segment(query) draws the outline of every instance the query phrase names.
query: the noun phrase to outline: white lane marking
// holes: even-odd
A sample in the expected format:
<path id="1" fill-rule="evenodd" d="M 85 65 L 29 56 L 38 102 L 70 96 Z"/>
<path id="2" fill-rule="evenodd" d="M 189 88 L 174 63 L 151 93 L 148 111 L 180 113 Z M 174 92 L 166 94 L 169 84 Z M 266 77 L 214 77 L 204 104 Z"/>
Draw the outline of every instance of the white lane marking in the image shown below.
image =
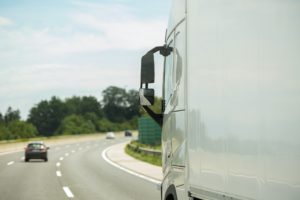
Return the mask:
<path id="1" fill-rule="evenodd" d="M 14 164 L 14 161 L 11 161 L 7 163 L 8 166 Z"/>
<path id="2" fill-rule="evenodd" d="M 63 176 L 62 175 L 60 171 L 56 171 L 56 175 L 59 177 Z"/>
<path id="3" fill-rule="evenodd" d="M 109 159 L 106 154 L 108 150 L 109 151 L 112 147 L 113 149 L 113 146 L 107 148 L 102 151 L 102 158 L 107 162 L 115 167 L 116 167 L 128 173 L 138 177 L 146 180 L 151 182 L 155 184 L 162 184 L 160 183 L 162 182 L 157 180 L 143 175 L 130 170 L 117 164 Z"/>
<path id="4" fill-rule="evenodd" d="M 67 186 L 63 187 L 63 189 L 66 194 L 68 198 L 73 198 L 74 196 L 70 189 L 68 188 L 70 187 L 65 187 Z"/>
<path id="5" fill-rule="evenodd" d="M 77 151 L 73 150 L 70 152 L 74 153 Z"/>
<path id="6" fill-rule="evenodd" d="M 68 155 L 69 157 L 69 153 L 65 153 L 66 158 Z"/>
<path id="7" fill-rule="evenodd" d="M 22 147 L 22 150 L 18 150 L 7 152 L 2 152 L 1 151 L 0 156 L 14 153 L 21 152 L 23 151 L 24 153 L 24 149 Z"/>
<path id="8" fill-rule="evenodd" d="M 26 158 L 23 156 L 22 155 L 21 160 L 24 160 Z"/>
<path id="9" fill-rule="evenodd" d="M 60 157 L 59 161 L 60 159 L 61 161 L 65 158 L 61 157 Z"/>
<path id="10" fill-rule="evenodd" d="M 61 162 L 57 162 L 56 165 L 58 167 L 60 167 L 61 164 L 59 163 Z"/>

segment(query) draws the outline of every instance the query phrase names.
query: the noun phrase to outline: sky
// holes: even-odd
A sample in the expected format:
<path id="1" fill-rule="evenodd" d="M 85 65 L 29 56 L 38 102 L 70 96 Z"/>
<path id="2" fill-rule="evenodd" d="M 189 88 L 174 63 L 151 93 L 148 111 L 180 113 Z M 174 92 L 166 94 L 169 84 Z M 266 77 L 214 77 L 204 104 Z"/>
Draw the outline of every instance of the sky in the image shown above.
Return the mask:
<path id="1" fill-rule="evenodd" d="M 140 59 L 151 47 L 163 45 L 170 7 L 170 0 L 153 0 L 149 1 L 127 0 L 52 0 L 45 1 L 27 0 L 0 0 L 0 112 L 4 114 L 9 106 L 20 110 L 22 118 L 26 119 L 30 109 L 42 100 L 49 99 L 53 96 L 57 96 L 62 99 L 73 96 L 93 95 L 101 100 L 101 91 L 112 85 L 128 89 L 139 89 Z"/>

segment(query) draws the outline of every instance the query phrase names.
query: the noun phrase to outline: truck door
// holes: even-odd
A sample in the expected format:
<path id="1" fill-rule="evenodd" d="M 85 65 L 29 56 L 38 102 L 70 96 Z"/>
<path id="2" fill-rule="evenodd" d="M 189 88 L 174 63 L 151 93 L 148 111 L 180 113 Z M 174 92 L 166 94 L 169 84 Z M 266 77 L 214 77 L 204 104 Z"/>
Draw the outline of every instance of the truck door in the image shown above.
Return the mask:
<path id="1" fill-rule="evenodd" d="M 185 53 L 185 21 L 182 21 L 173 32 L 173 34 L 169 38 L 167 44 L 171 47 L 173 47 L 172 55 L 168 56 L 165 61 L 164 74 L 163 95 L 165 102 L 163 133 L 163 146 L 165 154 L 164 156 L 163 154 L 164 170 L 165 175 L 170 170 L 172 170 L 172 181 L 175 186 L 182 185 L 184 180 L 185 154 L 185 91 Z"/>

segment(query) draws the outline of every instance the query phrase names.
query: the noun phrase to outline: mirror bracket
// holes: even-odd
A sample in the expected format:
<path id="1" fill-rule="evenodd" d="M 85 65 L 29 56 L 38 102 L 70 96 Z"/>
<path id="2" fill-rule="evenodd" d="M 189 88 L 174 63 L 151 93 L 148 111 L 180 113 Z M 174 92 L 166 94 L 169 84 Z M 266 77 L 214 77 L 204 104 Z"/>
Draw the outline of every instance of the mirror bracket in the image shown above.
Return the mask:
<path id="1" fill-rule="evenodd" d="M 159 46 L 155 47 L 149 51 L 148 50 L 147 54 L 150 53 L 154 54 L 155 53 L 158 51 L 161 52 L 159 53 L 165 57 L 169 56 L 170 54 L 173 50 L 173 48 L 171 47 L 169 47 L 166 45 L 162 46 Z"/>
<path id="2" fill-rule="evenodd" d="M 163 48 L 160 49 L 160 54 L 164 56 L 165 57 L 169 56 L 170 54 L 173 50 L 173 48 L 171 47 L 167 47 L 169 46 L 165 45 L 161 47 Z"/>
<path id="3" fill-rule="evenodd" d="M 154 110 L 151 109 L 147 106 L 143 106 L 143 109 L 149 114 L 151 118 L 155 120 L 159 125 L 161 127 L 162 127 L 163 121 L 163 114 L 158 114 L 152 111 Z"/>

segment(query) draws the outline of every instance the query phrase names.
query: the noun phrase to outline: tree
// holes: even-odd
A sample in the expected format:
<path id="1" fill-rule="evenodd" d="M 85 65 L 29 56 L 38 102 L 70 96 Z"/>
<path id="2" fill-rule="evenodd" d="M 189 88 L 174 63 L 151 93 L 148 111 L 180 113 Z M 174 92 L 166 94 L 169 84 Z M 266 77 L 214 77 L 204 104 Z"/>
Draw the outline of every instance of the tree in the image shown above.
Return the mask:
<path id="1" fill-rule="evenodd" d="M 127 110 L 126 115 L 127 119 L 132 119 L 134 117 L 140 116 L 140 110 L 139 95 L 138 91 L 134 90 L 129 90 L 127 94 L 126 95 L 126 99 L 129 105 L 128 109 Z"/>
<path id="2" fill-rule="evenodd" d="M 87 113 L 95 113 L 99 119 L 103 117 L 103 113 L 100 102 L 98 102 L 96 98 L 91 96 L 87 96 L 81 97 L 74 96 L 71 98 L 67 98 L 65 102 L 66 105 L 68 109 L 68 114 L 84 115 Z"/>
<path id="3" fill-rule="evenodd" d="M 126 100 L 126 92 L 124 89 L 113 86 L 110 86 L 102 92 L 103 96 L 103 102 L 104 106 L 103 108 L 105 115 L 110 121 L 115 122 L 121 122 L 125 120 L 125 115 L 124 117 L 125 109 L 128 106 Z"/>
<path id="4" fill-rule="evenodd" d="M 4 118 L 1 112 L 0 113 L 0 124 L 3 124 L 4 122 Z"/>
<path id="5" fill-rule="evenodd" d="M 94 124 L 90 121 L 85 120 L 82 116 L 74 115 L 75 114 L 68 116 L 62 121 L 62 122 L 57 132 L 59 134 L 70 135 L 74 135 L 91 133 L 95 132 L 95 128 Z"/>
<path id="6" fill-rule="evenodd" d="M 137 115 L 139 115 L 138 93 L 138 92 L 134 90 L 130 90 L 127 94 L 126 90 L 118 87 L 112 86 L 110 86 L 102 92 L 103 96 L 103 110 L 105 114 L 105 115 L 110 121 L 114 122 L 118 122 L 118 123 L 130 120 L 132 118 Z"/>
<path id="7" fill-rule="evenodd" d="M 46 136 L 50 136 L 53 135 L 60 125 L 61 121 L 64 119 L 67 114 L 67 110 L 68 110 L 65 104 L 58 98 L 54 96 L 49 102 L 45 100 L 43 101 L 42 101 L 30 110 L 28 121 L 29 122 L 36 126 L 38 131 L 40 135 Z"/>
<path id="8" fill-rule="evenodd" d="M 9 122 L 20 120 L 21 116 L 20 118 L 20 111 L 18 110 L 14 110 L 10 107 L 9 106 L 4 117 L 4 120 L 6 124 L 11 123 Z"/>

